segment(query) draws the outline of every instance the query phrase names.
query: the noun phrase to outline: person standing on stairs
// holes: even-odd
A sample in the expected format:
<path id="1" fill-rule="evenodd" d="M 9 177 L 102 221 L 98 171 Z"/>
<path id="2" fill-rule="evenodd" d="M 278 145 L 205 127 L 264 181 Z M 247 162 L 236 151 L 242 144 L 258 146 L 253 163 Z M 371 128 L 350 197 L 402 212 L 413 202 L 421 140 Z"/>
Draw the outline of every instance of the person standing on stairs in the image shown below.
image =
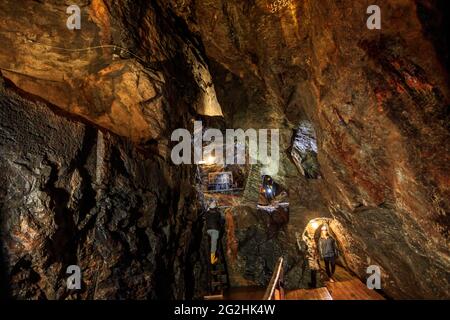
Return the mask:
<path id="1" fill-rule="evenodd" d="M 262 185 L 260 188 L 259 201 L 258 201 L 260 205 L 273 205 L 283 201 L 287 198 L 287 194 L 285 190 L 277 182 L 273 181 L 272 177 L 268 175 L 264 175 Z"/>
<path id="2" fill-rule="evenodd" d="M 217 207 L 217 203 L 214 199 L 210 204 L 206 216 L 206 220 L 207 232 L 211 239 L 211 244 L 210 248 L 211 256 L 211 264 L 215 265 L 218 261 L 218 258 L 216 256 L 217 246 L 217 242 L 219 238 L 219 233 L 221 221 L 221 215 L 220 211 Z"/>
<path id="3" fill-rule="evenodd" d="M 332 278 L 335 271 L 335 266 L 337 255 L 337 250 L 336 243 L 335 239 L 330 236 L 328 230 L 328 226 L 323 226 L 321 229 L 321 235 L 319 241 L 319 248 L 320 254 L 324 261 L 325 265 L 326 272 L 331 282 L 335 282 Z"/>

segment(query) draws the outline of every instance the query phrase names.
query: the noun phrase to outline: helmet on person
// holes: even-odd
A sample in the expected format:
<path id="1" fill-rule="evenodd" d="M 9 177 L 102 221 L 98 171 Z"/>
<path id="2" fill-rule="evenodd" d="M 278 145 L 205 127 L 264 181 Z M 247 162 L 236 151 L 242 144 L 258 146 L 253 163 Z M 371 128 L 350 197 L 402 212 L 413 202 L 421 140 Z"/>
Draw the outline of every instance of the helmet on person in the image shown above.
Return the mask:
<path id="1" fill-rule="evenodd" d="M 217 207 L 217 201 L 216 200 L 212 200 L 209 205 L 209 208 L 212 209 Z"/>
<path id="2" fill-rule="evenodd" d="M 263 184 L 266 185 L 271 185 L 273 183 L 273 179 L 270 177 L 272 176 L 266 175 L 263 178 Z"/>

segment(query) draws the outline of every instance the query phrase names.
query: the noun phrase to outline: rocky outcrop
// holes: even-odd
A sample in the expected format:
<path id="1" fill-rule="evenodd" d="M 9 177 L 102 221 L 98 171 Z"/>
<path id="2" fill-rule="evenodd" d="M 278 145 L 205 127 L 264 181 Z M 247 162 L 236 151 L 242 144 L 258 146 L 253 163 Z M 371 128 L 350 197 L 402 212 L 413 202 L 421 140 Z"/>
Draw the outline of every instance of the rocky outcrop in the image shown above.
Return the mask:
<path id="1" fill-rule="evenodd" d="M 226 221 L 225 226 L 226 232 L 223 238 L 224 248 L 226 248 L 226 257 L 230 282 L 231 287 L 239 287 L 252 286 L 265 287 L 269 283 L 279 257 L 284 257 L 285 285 L 287 289 L 294 289 L 307 286 L 307 280 L 304 276 L 305 266 L 305 256 L 298 246 L 296 239 L 296 229 L 287 222 L 284 215 L 282 216 L 276 212 L 269 212 L 246 206 L 238 206 L 226 211 L 225 215 Z"/>
<path id="2" fill-rule="evenodd" d="M 82 2 L 82 30 L 67 30 L 65 5 L 52 2 L 31 1 L 21 2 L 1 1 L 0 11 L 0 71 L 21 98 L 2 92 L 2 159 L 1 191 L 5 254 L 14 297 L 29 298 L 48 297 L 71 298 L 63 288 L 64 264 L 81 261 L 92 291 L 79 293 L 84 298 L 196 297 L 203 283 L 201 263 L 204 241 L 196 239 L 194 229 L 201 233 L 201 220 L 197 214 L 191 167 L 173 167 L 169 164 L 170 134 L 177 127 L 189 127 L 196 116 L 224 116 L 226 128 L 280 128 L 280 167 L 273 177 L 288 190 L 291 205 L 288 228 L 301 234 L 311 218 L 335 218 L 331 225 L 350 269 L 362 279 L 366 277 L 366 268 L 373 263 L 381 267 L 383 291 L 392 298 L 446 298 L 450 297 L 449 272 L 450 180 L 448 42 L 445 32 L 450 19 L 443 0 L 378 0 L 382 13 L 382 30 L 367 30 L 366 23 L 368 1 L 183 0 L 137 1 L 92 0 Z M 250 256 L 249 265 L 238 259 L 235 272 L 247 274 L 245 281 L 263 285 L 279 253 L 295 257 L 293 238 L 279 233 L 279 242 L 263 241 L 264 223 L 253 211 L 261 172 L 250 169 L 240 209 L 248 214 L 228 220 L 244 227 L 236 230 L 239 256 Z M 317 153 L 293 154 L 294 133 L 305 121 L 312 124 L 317 138 Z M 39 103 L 23 102 L 23 98 L 49 103 L 55 108 L 89 121 L 88 125 L 52 114 Z M 297 284 L 305 264 L 302 252 L 290 262 L 292 282 Z M 249 250 L 254 244 L 259 248 L 257 256 Z"/>
<path id="3" fill-rule="evenodd" d="M 202 296 L 206 287 L 206 275 L 200 262 L 206 250 L 201 240 L 203 222 L 198 213 L 198 203 L 191 166 L 175 167 L 170 164 L 170 135 L 175 128 L 188 127 L 195 116 L 218 116 L 221 112 L 201 43 L 191 35 L 181 20 L 156 2 L 92 0 L 76 3 L 81 9 L 81 30 L 70 30 L 65 26 L 68 17 L 66 4 L 53 2 L 23 2 L 3 1 L 0 6 L 0 69 L 10 88 L 21 96 L 2 91 L 1 130 L 2 192 L 2 244 L 5 248 L 2 260 L 7 270 L 3 272 L 10 296 L 15 298 L 98 299 L 190 298 Z M 79 292 L 66 291 L 65 271 L 68 264 L 79 264 L 83 273 L 83 289 Z"/>
<path id="4" fill-rule="evenodd" d="M 81 2 L 81 29 L 69 30 L 65 24 L 70 15 L 65 13 L 68 6 L 64 3 L 23 1 L 19 7 L 15 1 L 3 1 L 0 5 L 0 41 L 4 44 L 0 50 L 0 57 L 2 74 L 19 88 L 39 97 L 64 110 L 77 115 L 139 143 L 162 140 L 160 148 L 165 147 L 173 125 L 182 125 L 174 119 L 191 110 L 195 113 L 212 116 L 221 114 L 207 65 L 203 59 L 200 44 L 190 37 L 170 12 L 163 11 L 157 4 L 144 1 L 120 1 L 94 0 Z M 165 121 L 170 113 L 174 123 Z"/>
<path id="5" fill-rule="evenodd" d="M 2 265 L 6 267 L 1 277 L 8 280 L 2 287 L 10 297 L 20 299 L 143 299 L 192 298 L 203 294 L 206 287 L 202 243 L 197 237 L 202 235 L 202 221 L 195 205 L 197 195 L 190 182 L 193 178 L 190 167 L 174 167 L 157 155 L 141 151 L 128 141 L 108 132 L 56 113 L 43 103 L 27 101 L 2 86 L 0 90 L 0 189 Z M 66 272 L 68 265 L 79 265 L 82 273 L 82 290 L 67 290 L 66 279 L 70 276 Z"/>
<path id="6" fill-rule="evenodd" d="M 305 118 L 313 123 L 317 136 L 321 181 L 313 183 L 323 196 L 322 204 L 329 207 L 333 215 L 343 226 L 341 235 L 346 242 L 347 261 L 354 272 L 364 279 L 367 265 L 374 264 L 381 266 L 385 293 L 394 298 L 415 298 L 448 297 L 450 293 L 449 276 L 449 255 L 450 171 L 449 126 L 448 45 L 443 34 L 449 17 L 442 1 L 402 1 L 386 0 L 378 3 L 382 11 L 382 30 L 368 30 L 366 24 L 368 3 L 348 1 L 212 1 L 170 1 L 171 5 L 188 23 L 192 31 L 200 35 L 208 55 L 220 102 L 229 125 L 240 127 L 293 129 Z M 283 180 L 291 172 L 287 166 L 277 178 Z M 307 222 L 303 218 L 299 229 L 303 229 Z M 318 212 L 316 218 L 329 213 Z"/>

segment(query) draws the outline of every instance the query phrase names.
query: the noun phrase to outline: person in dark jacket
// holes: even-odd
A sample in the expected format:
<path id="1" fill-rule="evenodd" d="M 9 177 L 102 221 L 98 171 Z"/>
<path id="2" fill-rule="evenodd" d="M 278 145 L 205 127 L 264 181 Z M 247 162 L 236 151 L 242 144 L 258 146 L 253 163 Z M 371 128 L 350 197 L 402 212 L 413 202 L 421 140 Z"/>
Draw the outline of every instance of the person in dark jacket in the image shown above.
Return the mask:
<path id="1" fill-rule="evenodd" d="M 259 205 L 271 205 L 277 202 L 283 201 L 287 195 L 286 191 L 268 175 L 264 175 L 262 185 L 260 188 Z"/>
<path id="2" fill-rule="evenodd" d="M 211 238 L 211 250 L 210 248 L 211 256 L 211 264 L 216 264 L 218 260 L 217 256 L 216 258 L 217 243 L 219 236 L 220 225 L 221 219 L 221 213 L 217 207 L 217 203 L 214 199 L 211 203 L 207 212 L 206 219 L 207 232 Z"/>
<path id="3" fill-rule="evenodd" d="M 321 236 L 319 240 L 319 248 L 320 254 L 324 261 L 325 265 L 326 272 L 331 281 L 333 282 L 332 277 L 335 271 L 335 266 L 337 255 L 336 240 L 329 235 L 327 226 L 323 226 L 321 230 Z"/>

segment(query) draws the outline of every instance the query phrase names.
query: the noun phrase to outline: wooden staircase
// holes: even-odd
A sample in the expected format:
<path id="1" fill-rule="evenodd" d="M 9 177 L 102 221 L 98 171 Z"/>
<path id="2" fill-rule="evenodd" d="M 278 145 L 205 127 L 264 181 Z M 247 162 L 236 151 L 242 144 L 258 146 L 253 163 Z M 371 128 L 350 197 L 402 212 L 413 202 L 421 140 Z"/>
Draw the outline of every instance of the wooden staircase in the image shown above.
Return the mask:
<path id="1" fill-rule="evenodd" d="M 210 291 L 208 295 L 203 297 L 206 300 L 222 300 L 224 296 L 224 290 L 228 289 L 229 286 L 228 275 L 226 267 L 226 263 L 225 258 L 223 253 L 223 249 L 221 240 L 219 238 L 217 249 L 217 254 L 218 262 L 214 265 L 210 265 L 209 270 L 210 278 L 209 276 L 210 282 Z"/>

